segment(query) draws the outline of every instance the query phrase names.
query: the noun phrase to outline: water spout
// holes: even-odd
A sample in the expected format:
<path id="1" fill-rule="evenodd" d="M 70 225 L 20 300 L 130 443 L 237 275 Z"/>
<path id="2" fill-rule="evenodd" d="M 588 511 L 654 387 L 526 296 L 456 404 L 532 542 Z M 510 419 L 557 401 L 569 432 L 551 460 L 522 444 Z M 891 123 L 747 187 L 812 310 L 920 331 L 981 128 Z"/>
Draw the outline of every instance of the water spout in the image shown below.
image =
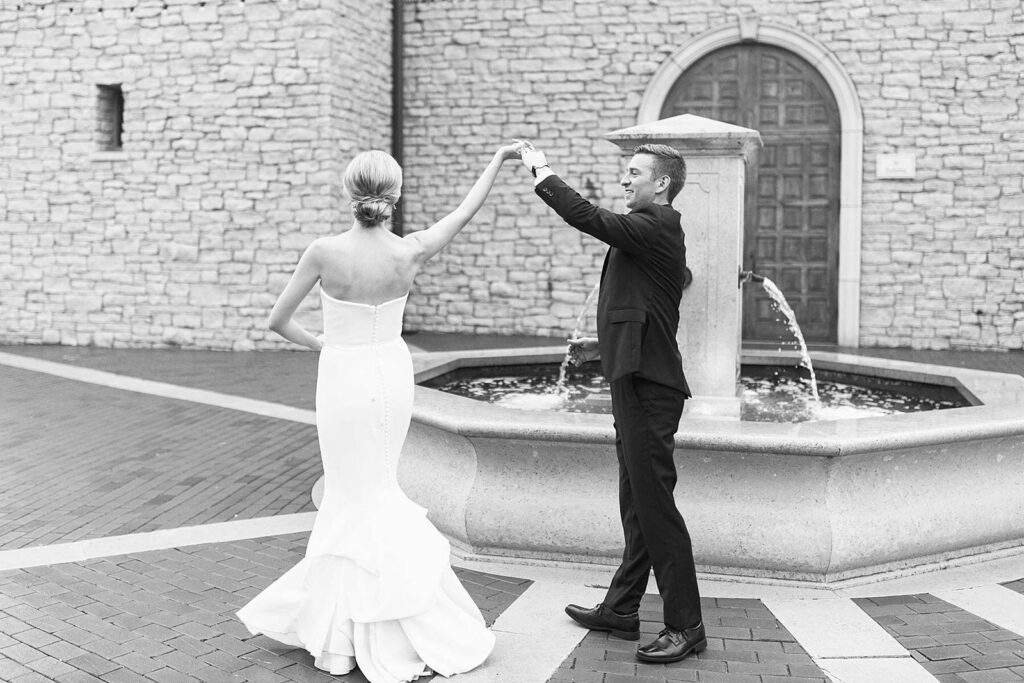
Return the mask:
<path id="1" fill-rule="evenodd" d="M 763 283 L 766 278 L 764 276 L 757 274 L 752 271 L 743 271 L 742 268 L 739 272 L 739 286 L 752 281 Z"/>

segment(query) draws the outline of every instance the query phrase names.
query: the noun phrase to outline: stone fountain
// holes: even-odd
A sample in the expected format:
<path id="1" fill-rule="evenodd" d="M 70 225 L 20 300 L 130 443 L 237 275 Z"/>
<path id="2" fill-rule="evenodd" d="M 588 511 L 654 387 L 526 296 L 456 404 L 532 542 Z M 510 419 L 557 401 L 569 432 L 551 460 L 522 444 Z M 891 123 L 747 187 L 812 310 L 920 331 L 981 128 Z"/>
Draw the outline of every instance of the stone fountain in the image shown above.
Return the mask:
<path id="1" fill-rule="evenodd" d="M 1024 552 L 1024 377 L 828 353 L 814 353 L 815 367 L 956 387 L 972 407 L 861 419 L 779 424 L 735 421 L 736 378 L 741 357 L 738 277 L 742 234 L 744 163 L 759 141 L 757 132 L 694 116 L 680 116 L 608 134 L 626 155 L 642 142 L 662 142 L 680 148 L 688 158 L 689 180 L 675 204 L 684 216 L 693 285 L 684 292 L 679 337 L 686 373 L 696 396 L 676 432 L 677 503 L 689 525 L 698 567 L 706 572 L 829 584 L 880 573 L 923 570 L 944 563 Z M 416 390 L 413 421 L 398 473 L 405 492 L 429 509 L 429 516 L 462 554 L 485 558 L 616 563 L 623 548 L 616 497 L 617 467 L 611 416 L 512 410 L 418 386 Z M 458 368 L 562 361 L 564 347 L 424 355 L 415 357 L 418 382 Z M 757 363 L 789 362 L 763 353 Z"/>

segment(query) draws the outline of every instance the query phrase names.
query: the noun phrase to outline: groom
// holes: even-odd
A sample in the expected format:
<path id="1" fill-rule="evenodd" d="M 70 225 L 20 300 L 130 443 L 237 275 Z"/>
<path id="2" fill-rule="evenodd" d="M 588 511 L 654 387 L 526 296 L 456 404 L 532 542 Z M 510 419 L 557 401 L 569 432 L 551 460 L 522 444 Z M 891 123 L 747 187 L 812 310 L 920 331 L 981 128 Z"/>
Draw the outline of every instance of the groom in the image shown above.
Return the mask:
<path id="1" fill-rule="evenodd" d="M 636 656 L 640 661 L 656 663 L 676 662 L 707 647 L 690 537 L 672 496 L 677 477 L 673 459 L 674 437 L 686 399 L 690 396 L 676 340 L 681 294 L 689 279 L 679 213 L 670 204 L 685 183 L 686 163 L 680 152 L 666 145 L 648 144 L 636 148 L 621 179 L 628 213 L 620 214 L 593 206 L 553 173 L 542 152 L 528 148 L 521 157 L 536 179 L 535 191 L 567 224 L 610 245 L 601 275 L 597 314 L 598 338 L 570 339 L 570 360 L 576 365 L 600 357 L 603 374 L 610 384 L 619 468 L 619 501 L 625 544 L 622 562 L 612 580 L 603 603 L 589 609 L 569 604 L 566 613 L 582 626 L 628 640 L 639 640 L 638 608 L 652 567 L 663 599 L 665 628 L 654 641 L 637 649 Z"/>

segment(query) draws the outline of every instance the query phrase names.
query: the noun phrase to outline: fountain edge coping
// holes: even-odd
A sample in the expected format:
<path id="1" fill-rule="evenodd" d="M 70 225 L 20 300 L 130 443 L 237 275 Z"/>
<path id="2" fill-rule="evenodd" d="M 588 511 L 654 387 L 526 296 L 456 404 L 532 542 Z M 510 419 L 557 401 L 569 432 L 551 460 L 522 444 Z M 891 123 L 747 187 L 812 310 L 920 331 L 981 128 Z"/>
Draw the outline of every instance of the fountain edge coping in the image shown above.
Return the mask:
<path id="1" fill-rule="evenodd" d="M 1024 377 L 1009 374 L 828 352 L 811 352 L 812 361 L 830 369 L 862 373 L 868 370 L 886 377 L 942 384 L 960 389 L 973 402 L 996 403 L 938 411 L 876 417 L 797 423 L 741 422 L 683 416 L 676 438 L 676 448 L 687 450 L 760 452 L 828 457 L 934 445 L 970 440 L 1024 435 Z M 417 385 L 412 420 L 466 437 L 615 444 L 614 429 L 609 415 L 536 411 L 513 411 L 521 419 L 509 420 L 511 410 Z M 526 348 L 413 354 L 417 383 L 461 367 L 560 362 L 565 353 L 564 345 Z M 744 353 L 744 361 L 785 361 L 793 354 L 765 352 Z"/>

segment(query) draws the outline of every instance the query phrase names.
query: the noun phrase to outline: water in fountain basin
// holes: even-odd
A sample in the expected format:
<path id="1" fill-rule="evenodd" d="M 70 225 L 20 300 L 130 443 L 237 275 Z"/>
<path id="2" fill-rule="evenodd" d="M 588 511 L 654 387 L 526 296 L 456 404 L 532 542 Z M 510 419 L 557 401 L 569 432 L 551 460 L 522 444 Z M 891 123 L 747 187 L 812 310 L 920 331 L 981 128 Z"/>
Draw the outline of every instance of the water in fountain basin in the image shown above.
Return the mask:
<path id="1" fill-rule="evenodd" d="M 801 360 L 800 366 L 806 367 L 810 374 L 810 382 L 813 400 L 820 401 L 816 377 L 802 332 L 796 320 L 795 314 L 779 288 L 769 278 L 763 278 L 762 283 L 763 288 L 779 309 L 786 317 L 788 327 L 796 338 L 799 345 Z"/>
<path id="2" fill-rule="evenodd" d="M 821 402 L 809 401 L 803 369 L 790 366 L 744 366 L 741 378 L 741 420 L 763 422 L 797 422 L 865 417 L 968 406 L 968 402 L 952 388 L 824 370 L 819 378 Z M 611 413 L 610 391 L 596 363 L 589 363 L 579 368 L 570 368 L 565 385 L 565 394 L 559 397 L 553 391 L 557 376 L 557 364 L 499 366 L 463 368 L 426 381 L 426 386 L 508 408 L 575 413 Z M 557 405 L 552 402 L 553 397 L 560 400 Z"/>

